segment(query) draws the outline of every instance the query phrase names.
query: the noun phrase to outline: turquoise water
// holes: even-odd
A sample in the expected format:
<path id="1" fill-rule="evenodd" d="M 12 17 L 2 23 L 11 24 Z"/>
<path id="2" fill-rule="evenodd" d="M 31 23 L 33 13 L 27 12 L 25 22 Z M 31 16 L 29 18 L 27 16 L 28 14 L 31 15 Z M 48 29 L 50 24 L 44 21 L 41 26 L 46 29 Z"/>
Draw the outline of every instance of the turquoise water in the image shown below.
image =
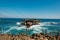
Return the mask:
<path id="1" fill-rule="evenodd" d="M 44 33 L 55 32 L 60 32 L 60 19 L 39 19 L 37 20 L 41 20 L 40 21 L 39 25 L 34 25 L 29 28 L 26 28 L 26 26 L 20 25 L 19 27 L 18 23 L 19 24 L 24 20 L 21 18 L 0 18 L 0 34 L 11 34 L 16 35 L 22 33 L 26 33 L 30 35 L 34 33 L 38 33 L 38 34 L 42 32 Z M 27 29 L 27 31 L 25 30 Z"/>

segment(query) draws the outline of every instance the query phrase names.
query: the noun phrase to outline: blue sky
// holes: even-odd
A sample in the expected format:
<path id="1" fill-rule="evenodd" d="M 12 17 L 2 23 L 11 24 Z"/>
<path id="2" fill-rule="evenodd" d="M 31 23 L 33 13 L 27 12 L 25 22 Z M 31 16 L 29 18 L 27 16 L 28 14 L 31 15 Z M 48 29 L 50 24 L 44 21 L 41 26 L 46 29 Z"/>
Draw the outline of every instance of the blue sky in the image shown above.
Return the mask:
<path id="1" fill-rule="evenodd" d="M 0 0 L 0 17 L 5 18 L 53 18 L 56 19 L 54 18 L 60 19 L 60 0 Z"/>

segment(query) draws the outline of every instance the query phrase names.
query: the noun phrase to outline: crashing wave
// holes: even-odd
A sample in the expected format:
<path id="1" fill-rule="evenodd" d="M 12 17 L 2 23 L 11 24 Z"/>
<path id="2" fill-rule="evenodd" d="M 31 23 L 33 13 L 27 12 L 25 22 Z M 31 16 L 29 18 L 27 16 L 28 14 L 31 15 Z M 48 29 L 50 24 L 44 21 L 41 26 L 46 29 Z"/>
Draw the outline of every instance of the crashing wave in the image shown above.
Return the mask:
<path id="1" fill-rule="evenodd" d="M 46 25 L 42 23 L 39 23 L 39 25 L 32 25 L 31 27 L 27 28 L 25 27 L 27 26 L 19 26 L 21 27 L 16 26 L 10 27 L 11 28 L 7 30 L 2 33 L 6 33 L 11 32 L 9 31 L 16 29 L 14 30 L 20 31 L 24 29 L 24 30 L 28 29 L 26 30 L 32 30 L 33 33 L 37 33 L 42 32 L 42 29 L 48 29 L 46 28 L 42 28 L 42 26 Z"/>
<path id="2" fill-rule="evenodd" d="M 11 27 L 7 30 L 2 32 L 3 33 L 7 33 L 12 31 L 10 30 L 18 30 L 16 31 L 26 30 L 27 28 L 27 30 L 33 32 L 31 33 L 36 33 L 45 32 L 43 31 L 48 30 L 48 32 L 52 31 L 47 29 L 49 28 L 45 27 L 42 26 L 52 26 L 51 23 L 56 24 L 58 23 L 54 22 L 42 22 L 38 24 L 40 25 L 33 25 L 28 28 L 25 27 L 27 26 L 20 26 L 18 28 L 18 25 L 20 25 L 19 21 L 18 23 L 17 21 L 17 26 L 14 26 Z M 31 30 L 32 30 L 33 31 L 31 31 Z"/>

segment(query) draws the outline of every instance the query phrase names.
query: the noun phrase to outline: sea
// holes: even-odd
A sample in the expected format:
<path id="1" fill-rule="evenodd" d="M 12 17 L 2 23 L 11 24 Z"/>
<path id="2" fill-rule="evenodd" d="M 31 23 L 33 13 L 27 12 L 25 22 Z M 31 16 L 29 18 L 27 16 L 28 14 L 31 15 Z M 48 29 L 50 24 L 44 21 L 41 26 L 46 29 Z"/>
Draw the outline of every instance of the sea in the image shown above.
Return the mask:
<path id="1" fill-rule="evenodd" d="M 43 34 L 49 33 L 53 33 L 49 35 L 53 35 L 55 32 L 57 36 L 58 31 L 59 33 L 60 31 L 60 19 L 36 19 L 40 21 L 39 24 L 40 25 L 32 25 L 31 27 L 27 28 L 26 26 L 22 25 L 21 26 L 21 22 L 25 21 L 24 20 L 24 18 L 0 18 L 0 34 L 7 34 L 18 35 L 22 33 L 24 34 L 28 34 L 31 35 L 35 33 L 39 34 L 40 33 L 45 33 Z M 26 31 L 26 29 L 27 29 L 27 30 Z"/>

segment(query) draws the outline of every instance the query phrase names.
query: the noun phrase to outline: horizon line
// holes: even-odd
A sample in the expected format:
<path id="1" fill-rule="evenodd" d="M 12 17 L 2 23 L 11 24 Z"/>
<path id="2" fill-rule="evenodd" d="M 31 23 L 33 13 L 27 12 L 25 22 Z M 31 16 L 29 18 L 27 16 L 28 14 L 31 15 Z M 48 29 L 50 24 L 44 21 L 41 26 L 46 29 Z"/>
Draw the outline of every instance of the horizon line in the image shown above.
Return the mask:
<path id="1" fill-rule="evenodd" d="M 29 18 L 24 18 L 20 17 L 20 18 L 25 19 L 60 19 L 60 18 L 31 18 L 27 17 Z M 12 17 L 5 17 L 8 18 L 12 18 Z M 13 19 L 14 18 L 16 17 L 13 17 Z M 2 18 L 1 16 L 0 18 Z"/>

